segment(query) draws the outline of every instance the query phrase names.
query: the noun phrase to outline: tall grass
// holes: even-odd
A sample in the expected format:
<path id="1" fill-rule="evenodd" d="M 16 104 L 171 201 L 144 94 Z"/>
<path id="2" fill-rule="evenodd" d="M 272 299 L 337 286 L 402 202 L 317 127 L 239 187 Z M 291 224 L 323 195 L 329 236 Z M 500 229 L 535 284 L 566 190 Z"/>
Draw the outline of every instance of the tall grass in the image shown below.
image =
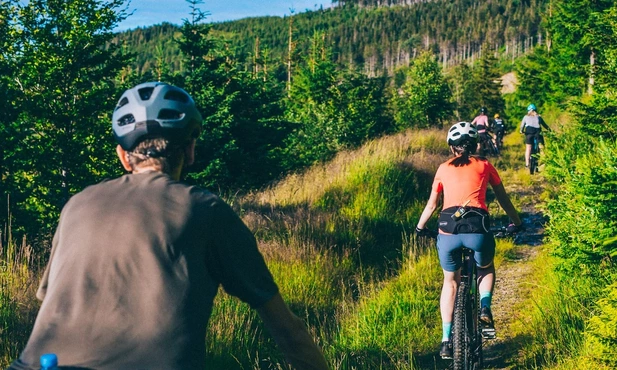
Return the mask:
<path id="1" fill-rule="evenodd" d="M 417 240 L 410 235 L 428 197 L 435 170 L 449 155 L 445 140 L 445 132 L 438 130 L 410 131 L 375 140 L 357 150 L 340 153 L 333 161 L 290 176 L 262 191 L 233 199 L 233 205 L 256 235 L 263 253 L 284 298 L 295 313 L 306 320 L 312 333 L 334 369 L 399 369 L 444 367 L 433 357 L 439 343 L 440 325 L 438 308 L 441 273 L 433 243 Z M 287 369 L 287 365 L 257 316 L 247 305 L 221 292 L 216 299 L 207 335 L 208 369 Z M 7 276 L 24 276 L 31 288 L 17 297 L 21 283 L 6 283 L 14 306 L 1 304 L 16 323 L 10 324 L 11 335 L 2 335 L 4 363 L 15 358 L 25 342 L 12 335 L 22 328 L 25 338 L 37 308 L 37 304 L 27 303 L 24 317 L 18 312 L 23 302 L 32 302 L 37 278 L 26 263 L 26 268 L 11 269 Z"/>
<path id="2" fill-rule="evenodd" d="M 8 231 L 0 240 L 0 367 L 7 367 L 12 361 L 16 359 L 28 339 L 39 304 L 35 297 L 35 293 L 38 285 L 42 263 L 42 258 L 34 255 L 33 250 L 24 237 L 19 243 L 11 238 L 10 227 L 6 226 Z"/>
<path id="3" fill-rule="evenodd" d="M 594 284 L 575 277 L 566 282 L 556 279 L 554 270 L 558 260 L 548 254 L 546 250 L 534 261 L 534 275 L 538 280 L 528 282 L 531 293 L 521 308 L 523 318 L 513 328 L 513 335 L 523 338 L 524 344 L 520 353 L 519 366 L 526 368 L 552 367 L 567 363 L 567 359 L 576 357 L 580 352 L 584 337 L 585 319 L 590 313 L 588 306 L 585 302 L 584 296 L 591 296 L 595 288 Z"/>
<path id="4" fill-rule="evenodd" d="M 410 131 L 397 135 L 376 140 L 355 151 L 342 152 L 332 161 L 301 174 L 295 174 L 263 191 L 233 201 L 245 221 L 258 237 L 263 252 L 283 295 L 295 312 L 306 319 L 333 366 L 338 369 L 408 368 L 414 364 L 414 356 L 425 356 L 433 351 L 437 342 L 438 295 L 441 279 L 436 256 L 432 250 L 407 236 L 414 226 L 428 196 L 435 169 L 448 155 L 443 132 L 435 130 L 419 133 Z M 250 347 L 245 339 L 239 338 L 212 352 L 228 353 L 227 357 L 237 359 L 236 368 L 263 368 L 280 366 L 280 355 L 268 339 L 267 332 Z M 226 327 L 239 327 L 238 332 L 263 335 L 259 320 L 227 325 L 230 314 L 217 311 L 213 314 L 211 328 L 218 328 L 217 322 L 225 322 Z M 218 301 L 230 305 L 230 298 L 223 297 Z"/>

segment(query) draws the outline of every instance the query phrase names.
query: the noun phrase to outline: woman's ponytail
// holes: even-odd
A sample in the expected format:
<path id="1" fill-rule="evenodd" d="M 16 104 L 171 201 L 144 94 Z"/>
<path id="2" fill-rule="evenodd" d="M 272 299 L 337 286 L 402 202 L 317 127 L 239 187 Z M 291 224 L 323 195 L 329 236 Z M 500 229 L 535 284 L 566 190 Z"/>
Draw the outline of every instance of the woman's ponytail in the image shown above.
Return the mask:
<path id="1" fill-rule="evenodd" d="M 471 163 L 470 156 L 476 152 L 477 146 L 473 141 L 467 141 L 459 146 L 452 146 L 453 151 L 458 155 L 450 164 L 456 166 L 454 167 L 459 167 L 467 165 Z"/>

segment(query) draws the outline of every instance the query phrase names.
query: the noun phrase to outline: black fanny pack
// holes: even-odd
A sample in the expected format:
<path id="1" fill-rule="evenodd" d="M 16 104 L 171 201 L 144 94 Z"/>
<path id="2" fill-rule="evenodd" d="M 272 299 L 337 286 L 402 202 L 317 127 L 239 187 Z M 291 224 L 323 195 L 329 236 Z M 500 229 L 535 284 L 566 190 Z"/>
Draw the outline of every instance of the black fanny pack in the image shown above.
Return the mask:
<path id="1" fill-rule="evenodd" d="M 490 218 L 488 212 L 482 208 L 472 207 L 454 206 L 456 207 L 450 207 L 441 211 L 438 222 L 441 231 L 451 234 L 465 234 L 476 233 L 487 234 L 490 230 Z"/>

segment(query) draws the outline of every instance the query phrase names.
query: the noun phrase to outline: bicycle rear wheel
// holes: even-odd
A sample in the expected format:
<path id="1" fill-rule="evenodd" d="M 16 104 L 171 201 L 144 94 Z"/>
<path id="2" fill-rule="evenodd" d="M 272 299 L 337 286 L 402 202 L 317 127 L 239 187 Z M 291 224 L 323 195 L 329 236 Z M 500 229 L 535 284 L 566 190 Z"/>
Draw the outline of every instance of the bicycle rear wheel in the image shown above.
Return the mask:
<path id="1" fill-rule="evenodd" d="M 489 146 L 493 155 L 495 156 L 499 156 L 499 150 L 498 148 L 492 140 L 489 140 Z"/>
<path id="2" fill-rule="evenodd" d="M 537 172 L 538 162 L 537 155 L 539 151 L 537 138 L 534 138 L 534 141 L 532 145 L 532 149 L 530 159 L 530 163 L 529 168 L 530 174 L 533 174 Z"/>
<path id="3" fill-rule="evenodd" d="M 453 370 L 466 370 L 470 369 L 469 364 L 470 364 L 471 354 L 470 342 L 468 326 L 467 325 L 469 321 L 467 317 L 468 312 L 468 308 L 470 305 L 469 298 L 470 296 L 469 291 L 470 287 L 468 286 L 467 282 L 461 281 L 457 292 L 453 316 L 452 338 L 453 352 Z"/>

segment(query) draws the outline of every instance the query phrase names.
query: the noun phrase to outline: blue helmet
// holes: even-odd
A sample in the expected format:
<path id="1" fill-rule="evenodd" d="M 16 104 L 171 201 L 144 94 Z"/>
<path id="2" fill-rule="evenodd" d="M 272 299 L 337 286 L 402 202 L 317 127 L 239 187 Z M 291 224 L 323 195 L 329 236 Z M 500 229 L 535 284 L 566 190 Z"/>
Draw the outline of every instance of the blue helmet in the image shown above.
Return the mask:
<path id="1" fill-rule="evenodd" d="M 527 108 L 527 110 L 528 112 L 532 110 L 535 111 L 537 110 L 536 106 L 532 103 L 533 104 L 529 104 Z"/>

